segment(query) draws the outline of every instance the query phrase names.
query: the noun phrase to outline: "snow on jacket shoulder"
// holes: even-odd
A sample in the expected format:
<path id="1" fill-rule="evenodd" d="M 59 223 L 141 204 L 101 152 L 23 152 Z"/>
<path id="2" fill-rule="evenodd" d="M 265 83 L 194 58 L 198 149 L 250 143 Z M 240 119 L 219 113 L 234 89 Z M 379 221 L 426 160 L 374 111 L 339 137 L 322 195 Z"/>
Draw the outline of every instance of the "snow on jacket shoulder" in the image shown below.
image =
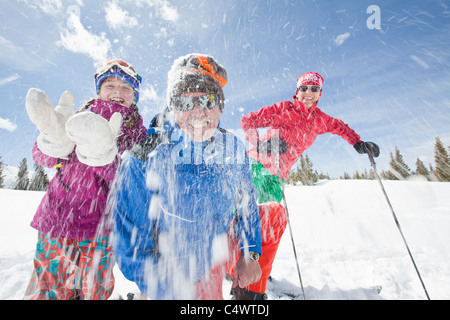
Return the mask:
<path id="1" fill-rule="evenodd" d="M 66 160 L 60 160 L 62 165 L 60 177 L 57 172 L 51 181 L 32 221 L 31 226 L 38 230 L 49 234 L 53 237 L 64 238 L 90 238 L 100 235 L 107 235 L 111 230 L 97 230 L 104 213 L 110 186 L 114 178 L 119 160 L 119 156 L 109 165 L 98 167 L 89 166 L 80 162 L 73 151 Z M 145 137 L 146 131 L 141 118 L 136 125 L 131 128 L 127 128 L 127 123 L 134 115 L 134 111 L 118 104 L 100 100 L 95 100 L 89 110 L 109 120 L 114 112 L 120 112 L 124 120 L 117 142 L 120 154 L 129 149 L 135 144 Z M 35 142 L 32 153 L 34 161 L 40 165 L 48 167 L 56 166 L 58 160 L 42 153 Z"/>
<path id="2" fill-rule="evenodd" d="M 169 142 L 160 144 L 144 162 L 131 155 L 127 156 L 116 179 L 116 188 L 113 197 L 114 227 L 116 244 L 115 249 L 116 259 L 122 272 L 128 279 L 137 283 L 139 287 L 148 297 L 157 299 L 174 298 L 171 288 L 174 275 L 180 280 L 193 284 L 201 280 L 205 274 L 217 261 L 217 257 L 222 257 L 227 254 L 226 239 L 227 230 L 233 226 L 242 248 L 261 253 L 260 219 L 247 156 L 244 145 L 233 135 L 220 128 L 208 142 L 195 143 L 177 127 L 171 129 Z"/>
<path id="3" fill-rule="evenodd" d="M 293 102 L 289 101 L 285 101 L 279 102 L 271 106 L 264 107 L 257 111 L 248 114 L 242 118 L 241 125 L 248 138 L 254 135 L 254 131 L 258 128 L 270 127 L 270 128 L 264 136 L 260 138 L 260 141 L 268 140 L 273 137 L 278 137 L 284 140 L 287 144 L 287 152 L 279 156 L 280 176 L 284 179 L 287 177 L 291 168 L 298 160 L 301 154 L 312 145 L 318 135 L 329 133 L 338 135 L 353 145 L 361 141 L 359 135 L 341 120 L 332 117 L 326 114 L 316 107 L 308 108 L 294 97 Z M 278 172 L 275 155 L 257 153 L 255 144 L 249 148 L 248 156 L 259 161 L 271 174 L 278 176 Z"/>

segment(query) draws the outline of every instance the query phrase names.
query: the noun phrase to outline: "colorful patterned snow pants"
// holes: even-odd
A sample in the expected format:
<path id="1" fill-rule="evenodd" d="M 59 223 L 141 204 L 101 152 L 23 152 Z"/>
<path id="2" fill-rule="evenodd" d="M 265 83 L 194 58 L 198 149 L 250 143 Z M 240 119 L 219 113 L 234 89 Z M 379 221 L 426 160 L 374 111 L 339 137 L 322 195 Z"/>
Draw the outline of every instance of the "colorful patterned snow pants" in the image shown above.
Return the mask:
<path id="1" fill-rule="evenodd" d="M 67 239 L 53 238 L 40 231 L 34 259 L 34 268 L 30 282 L 25 293 L 24 300 L 72 300 L 76 299 L 87 300 L 105 300 L 109 298 L 114 288 L 114 278 L 113 274 L 114 260 L 112 248 L 109 243 L 109 237 L 105 236 L 91 239 Z"/>

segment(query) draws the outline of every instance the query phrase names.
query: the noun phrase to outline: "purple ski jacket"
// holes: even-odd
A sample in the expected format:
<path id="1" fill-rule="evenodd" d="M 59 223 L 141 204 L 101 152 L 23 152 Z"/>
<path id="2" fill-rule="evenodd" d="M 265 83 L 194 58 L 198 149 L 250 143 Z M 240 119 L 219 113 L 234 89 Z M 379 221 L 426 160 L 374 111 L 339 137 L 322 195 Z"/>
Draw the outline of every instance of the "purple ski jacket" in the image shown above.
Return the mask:
<path id="1" fill-rule="evenodd" d="M 74 150 L 67 158 L 59 160 L 62 165 L 60 169 L 61 175 L 57 173 L 52 179 L 31 223 L 32 227 L 53 237 L 71 239 L 84 239 L 107 235 L 111 231 L 109 227 L 103 225 L 102 220 L 106 207 L 108 194 L 120 160 L 120 155 L 126 150 L 130 149 L 146 136 L 146 129 L 143 125 L 142 118 L 137 111 L 118 104 L 101 100 L 95 100 L 90 107 L 90 111 L 100 115 L 109 121 L 114 112 L 118 112 L 124 117 L 121 132 L 117 139 L 119 153 L 111 164 L 99 167 L 95 167 L 84 164 L 79 161 Z M 35 142 L 32 153 L 34 161 L 38 164 L 45 167 L 53 167 L 59 163 L 57 158 L 43 154 Z M 130 120 L 137 120 L 132 126 Z"/>

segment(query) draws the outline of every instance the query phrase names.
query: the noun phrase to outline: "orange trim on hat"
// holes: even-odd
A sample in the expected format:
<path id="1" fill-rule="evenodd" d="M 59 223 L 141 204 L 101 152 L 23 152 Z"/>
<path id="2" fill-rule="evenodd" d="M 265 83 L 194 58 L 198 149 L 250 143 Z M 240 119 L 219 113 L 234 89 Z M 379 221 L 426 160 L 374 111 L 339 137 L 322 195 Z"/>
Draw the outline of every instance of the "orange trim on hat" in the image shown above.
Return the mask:
<path id="1" fill-rule="evenodd" d="M 214 72 L 214 68 L 210 65 L 206 57 L 202 56 L 198 56 L 197 59 L 200 65 L 207 70 L 199 69 L 195 69 L 195 71 L 203 73 L 208 75 L 212 77 L 219 83 L 222 88 L 227 84 L 227 80 L 222 77 L 218 75 Z"/>

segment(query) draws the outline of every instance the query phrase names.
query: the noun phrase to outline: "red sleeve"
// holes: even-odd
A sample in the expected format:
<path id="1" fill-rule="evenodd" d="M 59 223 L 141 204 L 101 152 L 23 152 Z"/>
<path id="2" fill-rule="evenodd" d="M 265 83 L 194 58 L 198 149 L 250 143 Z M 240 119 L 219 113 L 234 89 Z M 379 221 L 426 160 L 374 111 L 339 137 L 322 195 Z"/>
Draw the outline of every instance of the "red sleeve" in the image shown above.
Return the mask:
<path id="1" fill-rule="evenodd" d="M 281 118 L 282 114 L 283 102 L 279 102 L 271 106 L 267 106 L 263 107 L 257 111 L 248 114 L 242 118 L 240 123 L 246 135 L 246 139 L 249 141 L 259 137 L 258 135 L 257 128 L 271 127 L 277 124 L 277 120 Z"/>
<path id="2" fill-rule="evenodd" d="M 361 142 L 360 136 L 352 129 L 345 123 L 341 120 L 330 116 L 326 114 L 321 111 L 316 109 L 319 113 L 321 118 L 324 122 L 326 124 L 326 128 L 327 132 L 340 136 L 352 145 L 355 145 L 356 143 Z"/>

